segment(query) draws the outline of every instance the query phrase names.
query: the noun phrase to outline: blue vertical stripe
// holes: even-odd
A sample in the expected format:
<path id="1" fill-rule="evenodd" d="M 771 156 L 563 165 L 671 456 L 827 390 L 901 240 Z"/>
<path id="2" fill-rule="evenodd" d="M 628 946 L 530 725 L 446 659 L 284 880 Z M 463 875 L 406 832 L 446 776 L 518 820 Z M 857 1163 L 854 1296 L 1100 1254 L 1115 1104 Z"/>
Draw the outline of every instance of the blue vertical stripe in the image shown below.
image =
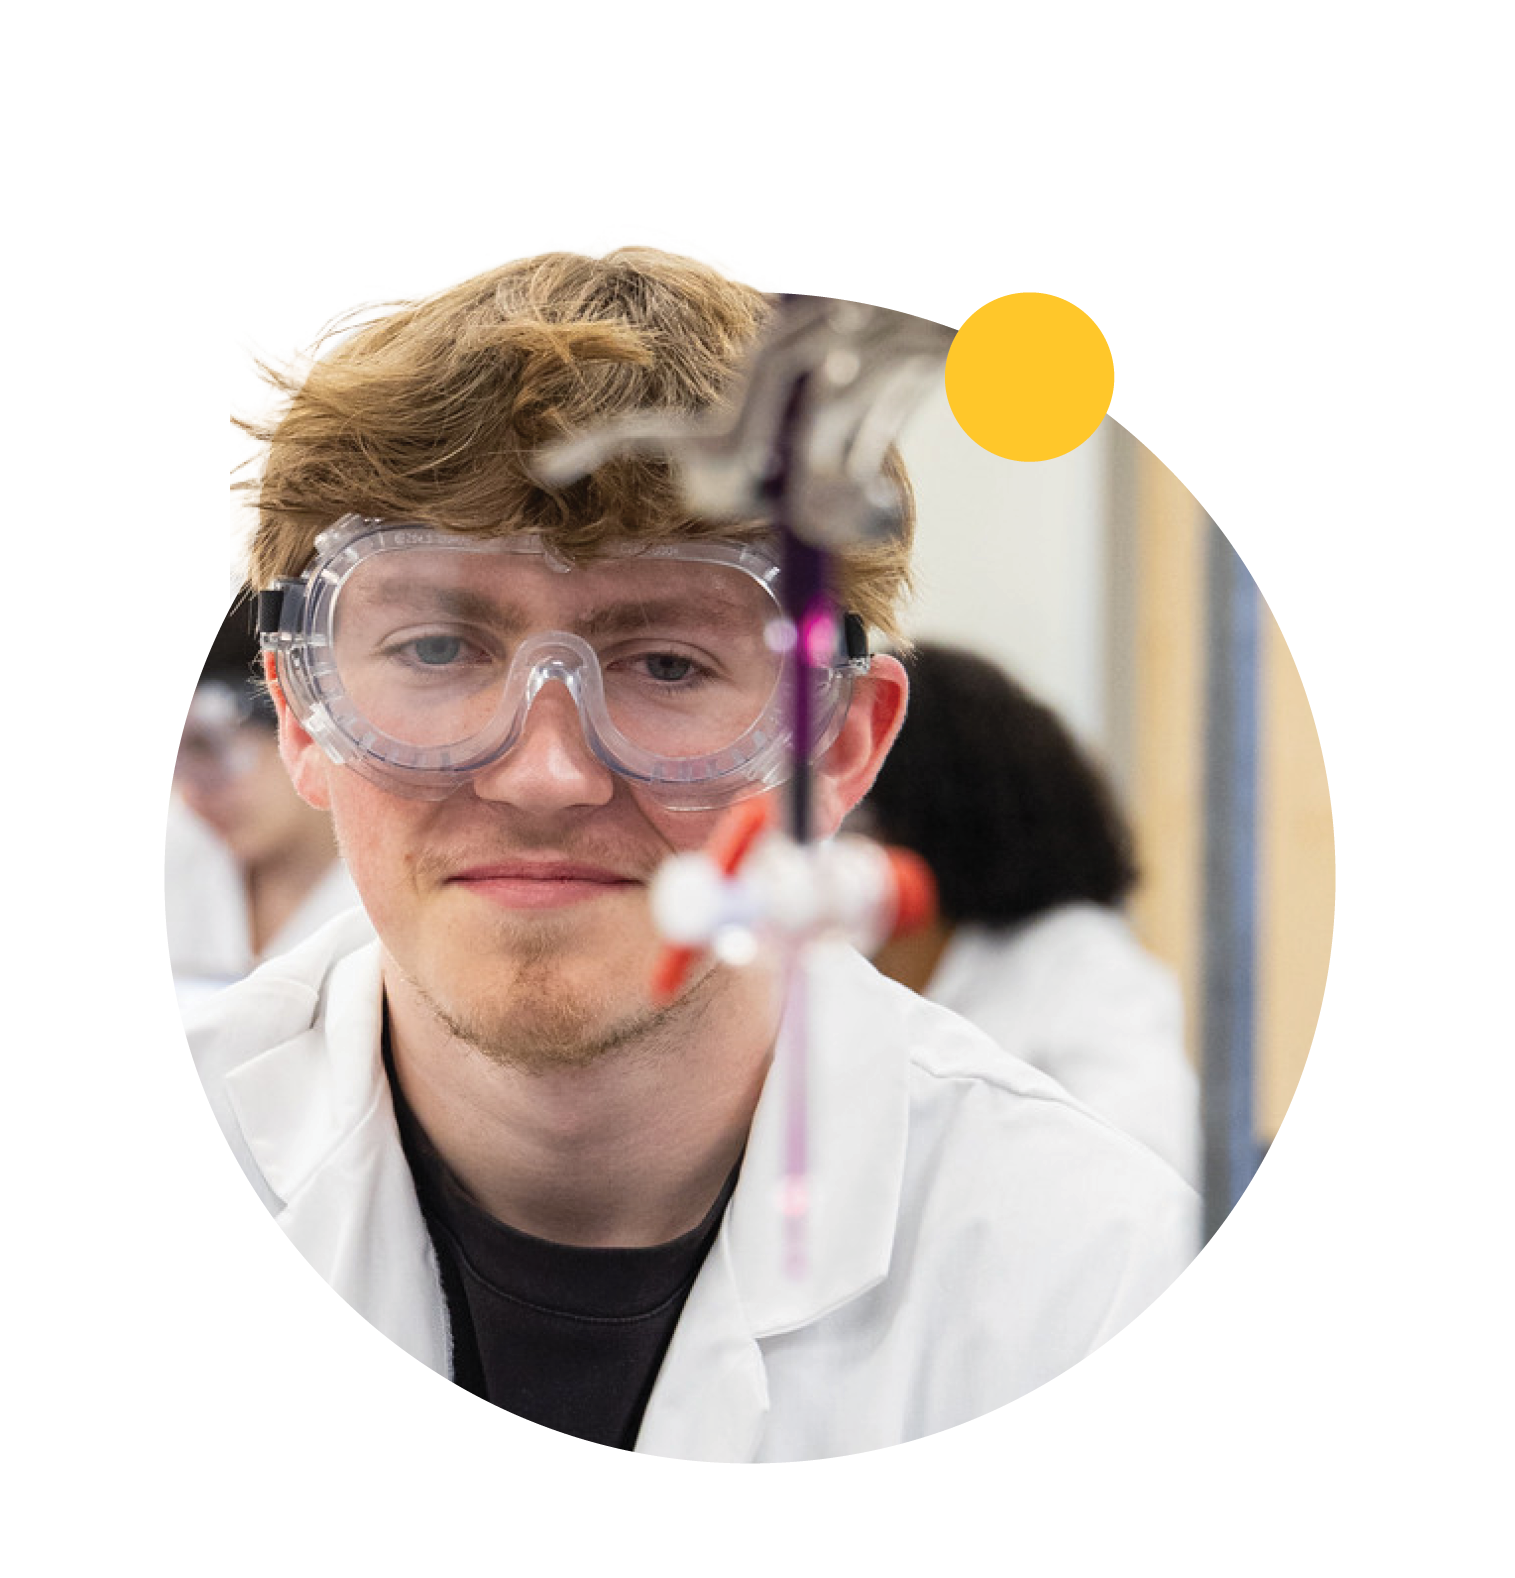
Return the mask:
<path id="1" fill-rule="evenodd" d="M 1259 592 L 1248 571 L 1223 534 L 1211 522 L 1206 533 L 1206 645 L 1204 731 L 1203 945 L 1201 1051 L 1204 1145 L 1205 1237 L 1212 1236 L 1254 1176 L 1259 1160 L 1254 1114 L 1255 1008 L 1257 960 L 1258 846 L 1257 822 L 1260 702 Z"/>

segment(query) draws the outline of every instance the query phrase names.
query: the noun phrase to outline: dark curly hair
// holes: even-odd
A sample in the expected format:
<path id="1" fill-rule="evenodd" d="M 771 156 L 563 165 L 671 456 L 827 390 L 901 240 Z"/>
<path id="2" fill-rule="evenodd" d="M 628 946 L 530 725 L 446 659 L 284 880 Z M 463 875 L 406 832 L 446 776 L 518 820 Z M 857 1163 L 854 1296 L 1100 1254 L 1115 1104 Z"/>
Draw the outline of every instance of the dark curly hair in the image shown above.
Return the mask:
<path id="1" fill-rule="evenodd" d="M 867 799 L 865 815 L 878 837 L 921 854 L 935 873 L 943 919 L 1001 926 L 1020 921 L 1060 903 L 1081 900 L 1112 907 L 1120 903 L 1137 879 L 1131 834 L 1109 788 L 1055 714 L 993 664 L 967 651 L 922 642 L 908 658 L 911 700 L 903 728 Z"/>

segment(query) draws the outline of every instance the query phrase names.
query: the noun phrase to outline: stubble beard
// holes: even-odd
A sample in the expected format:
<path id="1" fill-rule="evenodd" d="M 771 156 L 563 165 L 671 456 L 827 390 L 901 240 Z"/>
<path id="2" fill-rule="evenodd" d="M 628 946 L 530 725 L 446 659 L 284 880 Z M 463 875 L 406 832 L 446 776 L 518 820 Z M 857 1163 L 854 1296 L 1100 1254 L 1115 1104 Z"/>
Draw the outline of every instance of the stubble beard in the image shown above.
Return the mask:
<path id="1" fill-rule="evenodd" d="M 401 967 L 401 976 L 423 1006 L 452 1038 L 493 1064 L 526 1073 L 584 1069 L 613 1057 L 654 1056 L 677 1040 L 675 1029 L 698 1017 L 707 992 L 710 975 L 705 974 L 671 1003 L 662 1006 L 646 999 L 616 1008 L 610 991 L 598 985 L 569 985 L 560 971 L 561 942 L 551 932 L 516 946 L 511 983 L 500 1000 L 466 1002 L 436 990 Z"/>

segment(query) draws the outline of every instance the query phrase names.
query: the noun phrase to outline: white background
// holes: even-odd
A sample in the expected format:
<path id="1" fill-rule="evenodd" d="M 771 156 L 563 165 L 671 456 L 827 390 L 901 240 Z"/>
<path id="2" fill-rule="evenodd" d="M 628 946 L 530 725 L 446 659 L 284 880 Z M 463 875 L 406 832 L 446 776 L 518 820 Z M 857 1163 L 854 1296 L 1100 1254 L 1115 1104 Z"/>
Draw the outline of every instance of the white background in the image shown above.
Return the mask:
<path id="1" fill-rule="evenodd" d="M 1504 223 L 1509 128 L 1493 7 L 1299 4 L 870 9 L 779 3 L 745 10 L 650 2 L 638 6 L 478 7 L 83 8 L 12 28 L 7 56 L 6 447 L 10 496 L 5 638 L 10 1020 L 4 1110 L 7 1565 L 27 1573 L 376 1573 L 480 1571 L 763 1573 L 976 1568 L 1038 1572 L 1496 1571 L 1508 1559 L 1510 1051 L 1504 977 L 1510 868 L 1507 690 L 1509 288 Z M 290 301 L 345 306 L 436 289 L 501 260 L 551 247 L 599 250 L 634 241 L 690 252 L 760 286 L 875 301 L 951 324 L 1012 289 L 1059 293 L 1099 322 L 1116 358 L 1115 417 L 1159 456 L 1228 530 L 1281 623 L 1310 695 L 1332 785 L 1339 861 L 1336 947 L 1317 1041 L 1292 1111 L 1254 1189 L 1178 1287 L 1093 1359 L 1006 1411 L 911 1447 L 834 1463 L 755 1470 L 637 1460 L 533 1430 L 424 1373 L 333 1299 L 262 1214 L 208 1118 L 181 1041 L 161 937 L 161 825 L 177 728 L 225 586 L 227 354 L 237 397 L 249 350 L 282 355 L 322 325 L 285 320 Z"/>

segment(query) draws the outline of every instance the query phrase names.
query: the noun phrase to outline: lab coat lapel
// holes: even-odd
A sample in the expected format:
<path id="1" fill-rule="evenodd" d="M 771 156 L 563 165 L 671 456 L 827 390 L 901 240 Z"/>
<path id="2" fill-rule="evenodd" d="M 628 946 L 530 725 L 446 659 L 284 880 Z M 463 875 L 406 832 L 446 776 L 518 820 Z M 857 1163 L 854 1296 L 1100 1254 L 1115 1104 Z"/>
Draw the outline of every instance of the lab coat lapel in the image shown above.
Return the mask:
<path id="1" fill-rule="evenodd" d="M 398 1134 L 381 1053 L 382 987 L 377 943 L 338 960 L 331 973 L 323 1017 L 235 1071 L 228 1079 L 229 1096 L 244 1138 L 269 1187 L 283 1203 L 278 1223 L 308 1261 L 343 1297 L 397 1344 L 442 1374 L 450 1371 L 448 1329 L 437 1267 Z"/>
<path id="2" fill-rule="evenodd" d="M 762 1355 L 741 1302 L 738 1273 L 733 1265 L 729 1236 L 723 1227 L 690 1294 L 659 1373 L 636 1444 L 639 1453 L 703 1461 L 745 1462 L 753 1459 L 769 1405 Z"/>
<path id="3" fill-rule="evenodd" d="M 758 1336 L 769 1336 L 807 1324 L 878 1283 L 888 1271 L 902 1185 L 908 1118 L 906 1063 L 897 1025 L 889 1014 L 889 994 L 865 989 L 873 968 L 848 946 L 827 943 L 812 946 L 805 959 L 807 981 L 788 1005 L 777 1058 L 756 1111 L 741 1183 L 729 1212 L 735 1262 L 741 1268 L 742 1297 Z M 803 1035 L 807 1043 L 808 1174 L 800 1272 L 790 1270 L 784 1206 L 791 1036 Z"/>
<path id="4" fill-rule="evenodd" d="M 787 1264 L 783 1206 L 789 1070 L 782 1049 L 758 1103 L 738 1185 L 718 1238 L 688 1300 L 649 1403 L 636 1450 L 673 1457 L 717 1461 L 751 1461 L 758 1453 L 770 1399 L 760 1340 L 812 1323 L 874 1286 L 887 1274 L 898 1215 L 908 1124 L 907 1059 L 886 993 L 856 989 L 872 968 L 850 949 L 825 945 L 810 950 L 807 993 L 789 1003 L 780 1049 L 795 1031 L 794 1014 L 805 1013 L 808 1032 L 810 1169 L 802 1267 L 796 1275 Z"/>

